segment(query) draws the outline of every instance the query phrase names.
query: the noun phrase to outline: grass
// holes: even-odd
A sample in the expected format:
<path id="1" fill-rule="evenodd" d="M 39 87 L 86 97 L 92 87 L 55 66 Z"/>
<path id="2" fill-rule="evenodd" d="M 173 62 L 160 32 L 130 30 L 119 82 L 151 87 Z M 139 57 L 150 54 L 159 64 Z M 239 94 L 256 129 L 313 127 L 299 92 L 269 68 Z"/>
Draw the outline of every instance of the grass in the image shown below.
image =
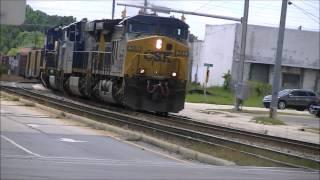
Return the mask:
<path id="1" fill-rule="evenodd" d="M 24 103 L 25 106 L 31 107 L 35 107 L 36 106 L 35 103 L 29 102 Z"/>
<path id="2" fill-rule="evenodd" d="M 307 128 L 306 130 L 310 132 L 311 132 L 315 133 L 320 134 L 320 128 Z"/>
<path id="3" fill-rule="evenodd" d="M 246 100 L 245 99 L 244 106 L 253 107 L 264 107 L 262 103 L 262 100 L 264 96 L 258 96 L 254 95 L 250 97 Z"/>
<path id="4" fill-rule="evenodd" d="M 234 113 L 242 113 L 253 114 L 257 115 L 257 114 L 261 115 L 265 115 L 270 113 L 266 111 L 250 110 L 242 109 L 241 111 L 237 111 L 233 109 L 212 109 L 213 110 L 217 110 L 222 111 Z M 210 109 L 208 109 L 210 110 L 212 110 Z"/>
<path id="5" fill-rule="evenodd" d="M 284 125 L 286 124 L 282 121 L 278 119 L 275 119 L 263 116 L 258 116 L 260 117 L 255 117 L 252 119 L 256 121 L 256 123 L 268 125 Z"/>
<path id="6" fill-rule="evenodd" d="M 65 112 L 61 112 L 55 117 L 58 118 L 65 118 L 66 117 L 66 113 Z"/>
<path id="7" fill-rule="evenodd" d="M 228 112 L 235 113 L 244 113 L 258 115 L 265 115 L 269 114 L 269 109 L 268 111 L 258 110 L 252 110 L 242 109 L 241 111 L 237 111 L 233 109 L 222 109 L 216 108 L 214 109 L 206 109 L 209 110 L 215 110 Z M 305 116 L 305 114 L 299 114 L 288 112 L 278 111 L 278 114 L 283 115 L 290 115 L 301 116 Z"/>
<path id="8" fill-rule="evenodd" d="M 20 101 L 20 98 L 18 97 L 13 97 L 15 96 L 11 97 L 13 96 L 9 96 L 5 98 L 9 101 Z"/>
<path id="9" fill-rule="evenodd" d="M 192 94 L 188 93 L 186 96 L 186 100 L 187 102 L 196 103 L 201 103 L 216 104 L 229 105 L 233 105 L 235 101 L 235 96 L 233 92 L 223 89 L 225 88 L 219 87 L 211 87 L 206 90 L 212 94 L 210 95 L 205 96 L 202 94 L 198 94 L 194 93 Z M 255 107 L 263 107 L 262 101 L 263 97 L 263 96 L 252 95 L 251 97 L 244 101 L 244 106 Z M 200 88 L 193 85 L 189 85 L 188 87 L 189 91 L 191 89 Z"/>

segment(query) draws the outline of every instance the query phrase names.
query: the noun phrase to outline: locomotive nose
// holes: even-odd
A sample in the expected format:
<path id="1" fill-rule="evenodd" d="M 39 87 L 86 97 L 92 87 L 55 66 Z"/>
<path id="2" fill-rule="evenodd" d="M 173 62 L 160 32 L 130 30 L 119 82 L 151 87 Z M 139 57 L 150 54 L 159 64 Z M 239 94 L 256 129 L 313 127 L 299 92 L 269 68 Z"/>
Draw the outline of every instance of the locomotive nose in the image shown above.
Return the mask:
<path id="1" fill-rule="evenodd" d="M 127 60 L 125 68 L 127 71 L 124 73 L 130 77 L 139 75 L 148 76 L 154 77 L 160 79 L 168 79 L 173 78 L 182 80 L 186 80 L 187 76 L 186 71 L 187 65 L 188 47 L 181 43 L 177 41 L 167 37 L 159 36 L 154 36 L 147 38 L 135 39 L 128 42 L 127 49 L 128 51 L 126 57 Z M 143 70 L 143 73 L 140 71 Z"/>

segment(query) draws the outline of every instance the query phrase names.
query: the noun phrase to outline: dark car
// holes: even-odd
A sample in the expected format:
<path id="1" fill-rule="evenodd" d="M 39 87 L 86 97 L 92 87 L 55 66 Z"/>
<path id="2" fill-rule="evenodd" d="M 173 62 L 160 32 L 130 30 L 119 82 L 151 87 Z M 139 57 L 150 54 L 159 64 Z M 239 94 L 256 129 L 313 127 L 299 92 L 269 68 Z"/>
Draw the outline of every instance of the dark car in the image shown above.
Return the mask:
<path id="1" fill-rule="evenodd" d="M 310 111 L 308 111 L 312 114 L 316 114 L 315 115 L 320 118 L 320 105 L 313 105 L 310 107 Z"/>
<path id="2" fill-rule="evenodd" d="M 280 91 L 278 94 L 278 108 L 281 109 L 289 108 L 293 108 L 300 111 L 304 111 L 306 109 L 310 110 L 311 105 L 319 105 L 320 103 L 320 97 L 315 94 L 314 92 L 306 90 L 298 89 L 287 89 Z M 270 95 L 263 97 L 263 103 L 266 108 L 269 108 L 271 102 L 272 96 Z"/>

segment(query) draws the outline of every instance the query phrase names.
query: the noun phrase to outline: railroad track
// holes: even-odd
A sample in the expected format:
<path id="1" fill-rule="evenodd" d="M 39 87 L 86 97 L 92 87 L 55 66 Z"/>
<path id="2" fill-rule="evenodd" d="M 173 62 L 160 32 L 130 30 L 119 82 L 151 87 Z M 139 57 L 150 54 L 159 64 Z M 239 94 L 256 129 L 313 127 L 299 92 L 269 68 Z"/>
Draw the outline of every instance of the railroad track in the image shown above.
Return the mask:
<path id="1" fill-rule="evenodd" d="M 234 139 L 239 140 L 246 141 L 251 144 L 255 144 L 267 146 L 274 148 L 286 150 L 291 152 L 294 151 L 303 154 L 307 154 L 320 155 L 320 144 L 316 144 L 309 142 L 307 142 L 291 139 L 263 134 L 255 133 L 228 127 L 208 123 L 190 119 L 190 118 L 178 116 L 173 116 L 168 120 L 177 124 L 181 124 L 182 127 L 199 131 L 212 134 L 230 139 Z"/>
<path id="2" fill-rule="evenodd" d="M 127 114 L 115 112 L 72 101 L 61 98 L 50 97 L 33 91 L 19 88 L 14 88 L 2 87 L 2 90 L 19 95 L 31 100 L 68 112 L 83 116 L 90 117 L 102 122 L 106 122 L 113 125 L 120 126 L 125 126 L 131 129 L 141 131 L 147 134 L 162 138 L 166 137 L 169 140 L 184 146 L 212 155 L 229 160 L 234 161 L 238 164 L 243 165 L 250 165 L 250 163 L 241 164 L 246 160 L 250 160 L 256 163 L 269 166 L 305 167 L 306 168 L 320 169 L 320 164 L 319 160 L 300 156 L 287 152 L 287 153 L 268 148 L 241 142 L 234 140 L 229 137 L 240 137 L 249 139 L 257 139 L 254 141 L 261 141 L 275 144 L 276 145 L 286 144 L 283 146 L 294 148 L 300 151 L 304 151 L 310 153 L 320 153 L 320 145 L 282 138 L 278 138 L 266 135 L 251 133 L 220 126 L 213 125 L 171 115 L 171 118 L 155 117 L 154 115 L 152 119 L 135 117 Z"/>

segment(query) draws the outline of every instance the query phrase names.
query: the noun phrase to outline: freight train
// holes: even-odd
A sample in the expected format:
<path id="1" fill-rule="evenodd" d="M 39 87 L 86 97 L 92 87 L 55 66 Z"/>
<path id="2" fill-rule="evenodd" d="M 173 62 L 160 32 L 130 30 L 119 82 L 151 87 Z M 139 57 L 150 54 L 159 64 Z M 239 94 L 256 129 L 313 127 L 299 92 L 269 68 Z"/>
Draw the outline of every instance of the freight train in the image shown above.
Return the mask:
<path id="1" fill-rule="evenodd" d="M 55 27 L 48 30 L 46 40 L 44 51 L 44 65 L 40 72 L 40 78 L 44 85 L 50 88 L 75 95 L 96 99 L 111 103 L 121 104 L 135 110 L 143 110 L 165 114 L 169 112 L 178 112 L 184 108 L 186 85 L 188 70 L 188 25 L 181 20 L 171 17 L 161 17 L 153 15 L 137 15 L 126 19 L 102 20 L 89 21 L 85 20 L 76 22 L 64 27 Z"/>

